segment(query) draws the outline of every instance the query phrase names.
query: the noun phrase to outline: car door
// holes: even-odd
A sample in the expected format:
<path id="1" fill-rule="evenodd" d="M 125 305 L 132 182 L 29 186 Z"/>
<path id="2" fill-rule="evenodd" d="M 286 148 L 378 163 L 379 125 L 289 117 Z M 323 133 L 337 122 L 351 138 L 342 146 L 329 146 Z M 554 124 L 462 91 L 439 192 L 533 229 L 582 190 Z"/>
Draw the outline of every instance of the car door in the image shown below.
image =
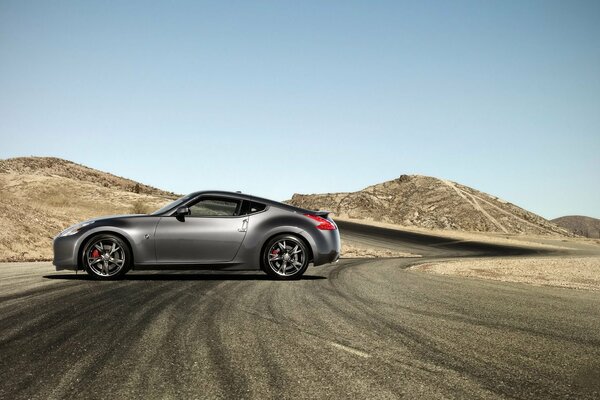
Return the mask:
<path id="1" fill-rule="evenodd" d="M 203 196 L 188 205 L 191 214 L 182 218 L 171 216 L 162 217 L 156 229 L 155 240 L 157 263 L 172 264 L 205 264 L 225 262 L 233 260 L 246 235 L 248 220 L 247 216 L 241 214 L 241 200 L 227 197 Z"/>

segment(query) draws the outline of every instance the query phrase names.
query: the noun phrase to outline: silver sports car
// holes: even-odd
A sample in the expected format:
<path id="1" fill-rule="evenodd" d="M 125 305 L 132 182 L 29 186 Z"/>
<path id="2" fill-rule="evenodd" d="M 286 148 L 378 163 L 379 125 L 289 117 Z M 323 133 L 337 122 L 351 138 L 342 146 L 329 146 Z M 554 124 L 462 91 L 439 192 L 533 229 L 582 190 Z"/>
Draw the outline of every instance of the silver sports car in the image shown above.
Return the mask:
<path id="1" fill-rule="evenodd" d="M 298 279 L 312 261 L 315 266 L 337 261 L 340 253 L 340 236 L 336 225 L 326 212 L 312 211 L 245 194 L 219 191 L 201 191 L 185 196 L 148 215 L 130 215 L 99 218 L 86 221 L 70 227 L 59 234 L 54 240 L 54 264 L 57 270 L 75 270 L 84 269 L 92 276 L 99 279 L 115 279 L 121 277 L 131 269 L 179 269 L 262 270 L 273 277 L 280 279 Z"/>

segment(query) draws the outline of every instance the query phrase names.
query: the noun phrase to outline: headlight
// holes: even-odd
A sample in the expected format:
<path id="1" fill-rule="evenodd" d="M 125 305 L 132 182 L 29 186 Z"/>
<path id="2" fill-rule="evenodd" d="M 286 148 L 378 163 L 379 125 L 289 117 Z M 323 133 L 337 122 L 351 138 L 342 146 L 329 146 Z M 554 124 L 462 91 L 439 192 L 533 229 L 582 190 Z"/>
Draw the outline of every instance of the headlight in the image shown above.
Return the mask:
<path id="1" fill-rule="evenodd" d="M 73 235 L 77 233 L 83 228 L 95 222 L 96 221 L 87 221 L 79 224 L 74 225 L 68 228 L 60 233 L 59 236 L 68 236 Z"/>

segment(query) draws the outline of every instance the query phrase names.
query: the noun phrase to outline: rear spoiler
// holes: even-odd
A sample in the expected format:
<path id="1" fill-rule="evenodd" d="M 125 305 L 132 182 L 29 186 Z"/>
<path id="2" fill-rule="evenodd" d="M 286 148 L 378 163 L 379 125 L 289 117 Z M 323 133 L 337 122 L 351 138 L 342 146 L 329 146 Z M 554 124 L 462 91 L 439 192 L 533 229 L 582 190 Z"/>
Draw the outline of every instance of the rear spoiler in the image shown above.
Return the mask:
<path id="1" fill-rule="evenodd" d="M 323 210 L 321 211 L 311 211 L 311 213 L 320 217 L 325 218 L 327 219 L 332 212 L 331 211 Z"/>

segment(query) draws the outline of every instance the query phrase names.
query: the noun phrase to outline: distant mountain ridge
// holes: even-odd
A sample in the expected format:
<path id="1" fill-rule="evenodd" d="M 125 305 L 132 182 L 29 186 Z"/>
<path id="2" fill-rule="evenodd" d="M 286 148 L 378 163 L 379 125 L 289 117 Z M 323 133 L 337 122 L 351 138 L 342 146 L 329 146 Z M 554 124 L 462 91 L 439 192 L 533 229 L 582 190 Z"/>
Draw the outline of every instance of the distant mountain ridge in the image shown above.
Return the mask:
<path id="1" fill-rule="evenodd" d="M 568 230 L 574 234 L 590 238 L 600 238 L 600 219 L 584 216 L 573 215 L 569 216 L 565 216 L 550 220 L 554 223 Z"/>
<path id="2" fill-rule="evenodd" d="M 342 217 L 376 221 L 423 228 L 456 230 L 478 232 L 493 232 L 509 234 L 527 234 L 573 236 L 573 234 L 542 217 L 496 197 L 451 181 L 419 175 L 403 175 L 396 179 L 371 186 L 359 191 L 346 193 L 306 194 L 295 194 L 287 202 L 293 205 L 311 209 L 327 209 Z"/>

